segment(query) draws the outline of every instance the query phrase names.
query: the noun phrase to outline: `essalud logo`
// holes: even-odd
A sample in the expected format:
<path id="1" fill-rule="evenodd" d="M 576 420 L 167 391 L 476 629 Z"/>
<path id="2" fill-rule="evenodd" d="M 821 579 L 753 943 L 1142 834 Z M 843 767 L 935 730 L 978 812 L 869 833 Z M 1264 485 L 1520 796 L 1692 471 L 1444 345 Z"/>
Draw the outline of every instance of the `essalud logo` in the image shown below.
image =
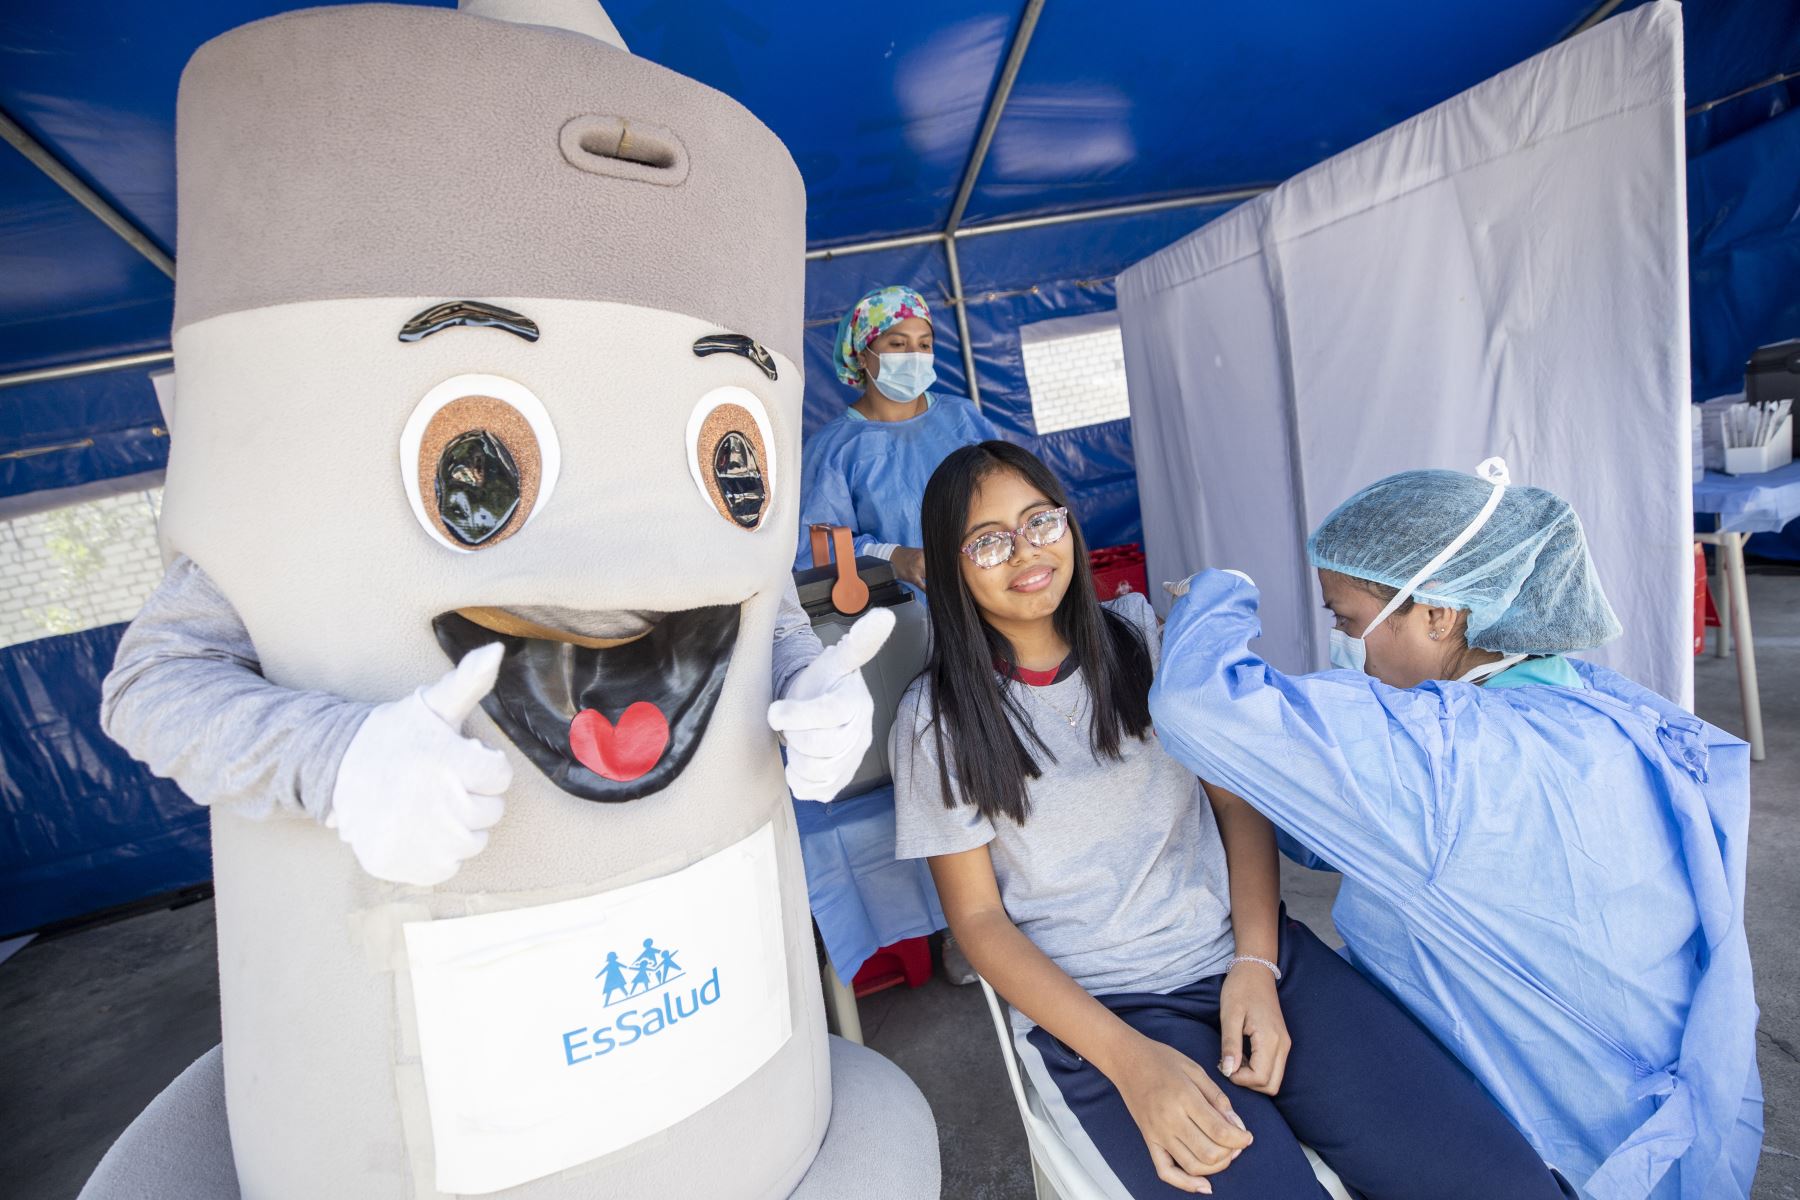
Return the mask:
<path id="1" fill-rule="evenodd" d="M 657 1035 L 700 1014 L 721 1000 L 722 990 L 718 968 L 714 967 L 706 980 L 681 987 L 672 986 L 689 975 L 678 959 L 678 951 L 657 946 L 653 938 L 645 937 L 640 950 L 628 960 L 615 951 L 609 951 L 594 978 L 601 983 L 603 1024 L 567 1030 L 560 1036 L 565 1060 L 569 1066 L 605 1056 Z M 616 1012 L 607 1011 L 627 1004 Z"/>

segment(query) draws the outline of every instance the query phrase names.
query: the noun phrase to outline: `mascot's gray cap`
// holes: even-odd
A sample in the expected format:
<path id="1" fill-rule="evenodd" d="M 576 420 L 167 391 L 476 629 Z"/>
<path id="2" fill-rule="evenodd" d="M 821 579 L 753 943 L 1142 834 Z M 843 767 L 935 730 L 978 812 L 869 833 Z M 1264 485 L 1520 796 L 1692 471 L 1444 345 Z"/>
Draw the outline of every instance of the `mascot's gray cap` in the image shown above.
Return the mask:
<path id="1" fill-rule="evenodd" d="M 614 301 L 688 314 L 750 337 L 800 363 L 804 272 L 804 191 L 798 170 L 778 138 L 735 100 L 628 52 L 595 0 L 464 0 L 462 11 L 376 4 L 302 10 L 240 27 L 200 47 L 182 74 L 177 117 L 179 214 L 176 328 L 224 313 L 299 301 L 390 296 L 461 298 L 537 297 Z"/>

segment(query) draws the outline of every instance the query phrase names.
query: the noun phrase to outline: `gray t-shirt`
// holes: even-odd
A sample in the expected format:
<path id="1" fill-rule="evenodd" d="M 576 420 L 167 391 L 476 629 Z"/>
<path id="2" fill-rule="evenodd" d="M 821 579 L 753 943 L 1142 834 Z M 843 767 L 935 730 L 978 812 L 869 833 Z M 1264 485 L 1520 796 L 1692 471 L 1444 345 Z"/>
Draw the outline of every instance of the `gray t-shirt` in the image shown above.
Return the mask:
<path id="1" fill-rule="evenodd" d="M 957 794 L 955 808 L 944 807 L 926 682 L 918 679 L 903 697 L 893 731 L 898 857 L 915 859 L 988 846 L 1004 906 L 1015 925 L 1089 993 L 1165 992 L 1223 970 L 1233 951 L 1226 863 L 1214 817 L 1195 776 L 1164 751 L 1156 737 L 1122 739 L 1122 762 L 1095 757 L 1089 746 L 1087 685 L 1078 670 L 1058 682 L 1037 688 L 1016 680 L 1007 683 L 1057 760 L 1049 763 L 1026 737 L 1043 773 L 1027 783 L 1029 810 L 1022 826 L 1003 817 L 992 823 Z M 1142 595 L 1132 594 L 1106 604 L 1142 630 L 1154 663 L 1161 654 L 1154 612 Z"/>

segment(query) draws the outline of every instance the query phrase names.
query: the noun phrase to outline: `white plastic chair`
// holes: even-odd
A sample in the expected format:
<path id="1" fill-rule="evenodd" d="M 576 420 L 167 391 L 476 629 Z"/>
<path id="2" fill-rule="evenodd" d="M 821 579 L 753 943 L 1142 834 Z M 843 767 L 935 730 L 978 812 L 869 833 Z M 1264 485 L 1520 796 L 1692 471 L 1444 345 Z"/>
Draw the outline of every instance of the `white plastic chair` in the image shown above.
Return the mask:
<path id="1" fill-rule="evenodd" d="M 1037 1200 L 1112 1200 L 1075 1156 L 1048 1117 L 1030 1078 L 1022 1071 L 1003 1003 L 985 979 L 979 979 L 993 1020 L 1008 1078 L 1026 1133 L 1032 1164 Z M 1315 1174 L 1333 1200 L 1351 1200 L 1342 1183 L 1310 1147 L 1303 1147 Z"/>

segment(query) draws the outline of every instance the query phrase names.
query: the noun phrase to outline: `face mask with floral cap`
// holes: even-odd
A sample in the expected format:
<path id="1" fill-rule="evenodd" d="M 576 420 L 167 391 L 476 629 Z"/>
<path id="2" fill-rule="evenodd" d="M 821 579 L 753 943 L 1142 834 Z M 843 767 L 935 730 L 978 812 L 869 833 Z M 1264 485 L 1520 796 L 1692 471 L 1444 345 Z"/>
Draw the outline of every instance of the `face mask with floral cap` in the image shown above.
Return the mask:
<path id="1" fill-rule="evenodd" d="M 887 399 L 896 403 L 911 403 L 924 393 L 936 381 L 933 353 L 891 353 L 879 353 L 878 371 L 874 380 L 876 389 Z"/>

